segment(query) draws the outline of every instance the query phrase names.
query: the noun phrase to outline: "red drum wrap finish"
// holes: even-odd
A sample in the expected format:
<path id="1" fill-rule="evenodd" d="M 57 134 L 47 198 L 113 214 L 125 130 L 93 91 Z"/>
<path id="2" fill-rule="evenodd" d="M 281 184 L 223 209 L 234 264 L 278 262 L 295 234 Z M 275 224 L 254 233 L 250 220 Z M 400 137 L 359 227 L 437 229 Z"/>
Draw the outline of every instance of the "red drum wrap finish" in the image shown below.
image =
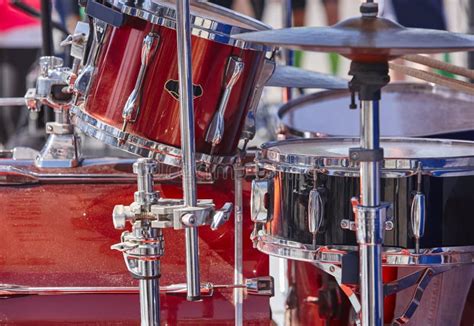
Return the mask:
<path id="1" fill-rule="evenodd" d="M 292 260 L 288 262 L 288 277 L 291 287 L 289 302 L 291 325 L 320 325 L 341 326 L 352 325 L 351 321 L 352 307 L 349 301 L 343 291 L 339 289 L 335 279 L 310 263 Z M 395 300 L 395 295 L 384 297 L 384 319 L 386 324 L 390 324 L 394 318 Z M 396 280 L 397 272 L 397 267 L 383 267 L 383 280 L 385 284 Z M 318 298 L 317 302 L 314 298 Z"/>
<path id="2" fill-rule="evenodd" d="M 81 181 L 83 174 L 123 174 L 131 169 L 131 164 L 94 165 L 73 169 L 51 169 L 47 173 L 77 174 L 76 180 L 56 182 L 57 176 L 36 184 L 14 185 L 0 184 L 0 199 L 3 206 L 0 215 L 0 230 L 3 240 L 0 249 L 0 324 L 44 325 L 80 323 L 90 325 L 137 325 L 140 319 L 139 300 L 138 294 L 114 294 L 110 293 L 12 296 L 2 294 L 2 283 L 34 287 L 124 287 L 137 286 L 138 282 L 131 277 L 126 269 L 122 254 L 109 247 L 119 242 L 121 231 L 114 229 L 112 222 L 112 210 L 116 204 L 130 204 L 136 187 L 132 178 L 128 181 L 111 180 L 94 182 L 89 178 L 87 182 Z M 231 289 L 220 290 L 216 289 L 213 295 L 198 302 L 188 302 L 184 295 L 161 294 L 162 323 L 169 325 L 234 325 L 234 309 Z M 215 232 L 206 227 L 200 228 L 200 247 L 201 281 L 216 284 L 233 284 L 234 256 L 233 233 L 233 218 Z M 185 282 L 185 260 L 184 231 L 164 230 L 165 253 L 161 260 L 161 286 Z M 244 182 L 244 277 L 268 276 L 268 258 L 251 247 L 250 235 L 253 226 L 248 216 L 249 208 L 250 184 Z M 268 297 L 247 296 L 244 302 L 244 321 L 252 325 L 269 325 L 271 320 Z M 199 198 L 212 198 L 218 207 L 234 199 L 234 182 L 230 180 L 220 180 L 210 184 L 199 184 L 198 189 Z M 163 197 L 178 198 L 182 196 L 180 180 L 156 184 Z M 0 172 L 0 181 L 9 180 L 6 172 Z M 20 163 L 11 163 L 21 169 Z"/>
<path id="3" fill-rule="evenodd" d="M 290 287 L 290 301 L 289 310 L 291 321 L 291 325 L 318 325 L 341 326 L 349 325 L 351 305 L 346 296 L 337 287 L 336 281 L 330 276 L 310 263 L 293 260 L 288 262 L 288 276 Z M 334 305 L 326 299 L 330 296 L 323 296 L 323 293 L 330 293 L 331 298 L 333 298 L 335 305 Z"/>
<path id="4" fill-rule="evenodd" d="M 121 130 L 123 123 L 122 110 L 135 85 L 141 64 L 141 50 L 144 37 L 152 30 L 160 36 L 156 52 L 147 69 L 142 91 L 143 97 L 140 111 L 135 123 L 128 123 L 126 132 L 151 140 L 176 147 L 181 147 L 180 132 L 180 114 L 179 101 L 164 87 L 168 81 L 178 81 L 178 72 L 176 34 L 175 30 L 165 27 L 151 24 L 136 18 L 130 18 L 125 25 L 119 28 L 110 28 L 99 56 L 98 66 L 84 108 L 86 112 L 101 121 Z M 192 52 L 193 84 L 202 89 L 202 94 L 194 99 L 196 152 L 209 154 L 212 146 L 205 141 L 206 132 L 218 108 L 223 90 L 223 81 L 227 60 L 232 56 L 238 56 L 244 62 L 244 69 L 233 89 L 224 115 L 225 129 L 222 141 L 214 148 L 214 154 L 219 155 L 234 154 L 237 146 L 249 107 L 255 79 L 264 60 L 265 52 L 248 49 L 243 49 L 212 41 L 192 35 Z"/>

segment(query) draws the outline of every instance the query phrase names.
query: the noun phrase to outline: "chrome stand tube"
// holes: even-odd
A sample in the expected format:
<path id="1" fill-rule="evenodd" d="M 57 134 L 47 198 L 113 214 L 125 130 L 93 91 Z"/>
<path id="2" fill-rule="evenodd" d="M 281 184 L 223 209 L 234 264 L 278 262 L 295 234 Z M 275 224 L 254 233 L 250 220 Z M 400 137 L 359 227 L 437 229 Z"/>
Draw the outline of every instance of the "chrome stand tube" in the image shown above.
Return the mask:
<path id="1" fill-rule="evenodd" d="M 134 195 L 135 202 L 128 206 L 118 205 L 114 207 L 113 220 L 116 229 L 124 229 L 128 221 L 132 224 L 132 231 L 123 231 L 121 238 L 121 242 L 112 246 L 112 249 L 118 250 L 123 253 L 127 268 L 134 278 L 139 279 L 139 289 L 141 322 L 141 326 L 160 326 L 160 300 L 159 296 L 160 260 L 164 253 L 164 241 L 162 229 L 152 224 L 157 221 L 151 212 L 151 207 L 159 202 L 159 193 L 154 191 L 154 181 L 153 176 L 157 171 L 157 163 L 150 159 L 140 158 L 133 164 L 133 169 L 137 176 L 137 190 Z"/>
<path id="2" fill-rule="evenodd" d="M 189 0 L 177 0 L 177 29 L 178 61 L 180 96 L 180 112 L 181 140 L 183 156 L 183 182 L 184 204 L 189 207 L 193 207 L 197 206 L 195 152 L 194 133 L 193 89 L 192 80 L 191 51 L 190 16 Z M 198 231 L 196 227 L 187 227 L 185 232 L 186 240 L 186 272 L 188 296 L 188 300 L 200 300 L 200 286 L 198 240 Z"/>
<path id="3" fill-rule="evenodd" d="M 140 304 L 141 320 L 141 326 L 151 326 L 160 325 L 160 307 L 159 284 L 159 278 L 155 278 L 151 279 L 140 279 L 139 282 Z M 140 264 L 146 264 L 150 262 L 139 261 Z M 146 270 L 146 269 L 152 267 L 145 266 L 141 267 Z M 159 270 L 159 266 L 157 269 Z"/>
<path id="4" fill-rule="evenodd" d="M 379 214 L 358 214 L 358 226 L 357 235 L 359 246 L 360 286 L 362 313 L 361 319 L 363 325 L 383 325 L 383 294 L 382 271 L 382 226 L 384 222 Z M 380 206 L 380 161 L 362 161 L 360 164 L 360 205 L 365 208 L 376 208 Z M 361 134 L 360 141 L 361 149 L 366 150 L 375 150 L 379 149 L 379 100 L 369 101 L 361 100 Z"/>
<path id="5" fill-rule="evenodd" d="M 244 283 L 243 272 L 243 211 L 242 182 L 244 169 L 239 159 L 239 161 L 234 166 L 235 193 L 234 216 L 234 257 L 235 261 L 234 274 L 234 284 L 241 285 Z M 243 300 L 244 288 L 235 287 L 234 292 L 235 324 L 235 325 L 239 326 L 243 325 Z"/>
<path id="6" fill-rule="evenodd" d="M 282 0 L 282 8 L 283 28 L 288 28 L 293 26 L 293 21 L 292 0 Z M 294 51 L 289 49 L 282 49 L 282 55 L 283 63 L 288 66 L 294 66 Z M 287 88 L 283 88 L 283 103 L 287 102 L 291 100 L 293 96 L 293 89 L 289 87 L 285 87 Z"/>

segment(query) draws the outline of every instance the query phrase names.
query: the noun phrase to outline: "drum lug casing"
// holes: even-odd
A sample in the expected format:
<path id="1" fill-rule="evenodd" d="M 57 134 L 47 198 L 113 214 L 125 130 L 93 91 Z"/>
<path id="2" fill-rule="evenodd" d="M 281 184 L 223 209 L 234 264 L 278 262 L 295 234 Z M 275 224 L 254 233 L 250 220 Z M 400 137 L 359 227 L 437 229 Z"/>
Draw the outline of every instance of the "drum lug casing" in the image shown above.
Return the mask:
<path id="1" fill-rule="evenodd" d="M 309 231 L 314 234 L 318 233 L 324 224 L 324 201 L 323 197 L 321 193 L 318 189 L 314 189 L 310 191 L 308 202 L 308 223 Z"/>
<path id="2" fill-rule="evenodd" d="M 87 96 L 89 91 L 96 68 L 95 65 L 100 51 L 107 31 L 108 25 L 104 22 L 98 19 L 93 19 L 93 30 L 88 32 L 93 34 L 93 41 L 91 49 L 84 56 L 82 60 L 84 62 L 87 58 L 85 65 L 75 81 L 73 88 L 78 95 Z"/>
<path id="3" fill-rule="evenodd" d="M 243 139 L 249 140 L 253 139 L 256 133 L 256 114 L 259 103 L 266 83 L 270 79 L 274 72 L 276 65 L 274 59 L 265 59 L 264 64 L 263 64 L 252 95 L 251 100 L 248 111 L 241 137 Z"/>
<path id="4" fill-rule="evenodd" d="M 258 180 L 252 180 L 251 199 L 251 220 L 255 223 L 266 223 L 271 221 L 272 217 L 271 211 L 270 207 L 272 206 L 273 198 L 273 189 L 274 184 L 273 179 L 262 179 Z"/>
<path id="5" fill-rule="evenodd" d="M 158 34 L 150 32 L 144 39 L 141 52 L 141 65 L 134 88 L 130 94 L 124 107 L 122 113 L 122 117 L 124 120 L 124 130 L 127 122 L 135 122 L 138 116 L 140 109 L 142 98 L 143 85 L 150 62 L 152 61 L 157 51 L 160 38 Z"/>
<path id="6" fill-rule="evenodd" d="M 413 199 L 411 207 L 411 225 L 414 237 L 418 240 L 424 235 L 426 216 L 426 198 L 424 194 L 420 192 L 417 192 Z"/>
<path id="7" fill-rule="evenodd" d="M 232 55 L 228 60 L 224 76 L 223 85 L 223 90 L 218 109 L 213 118 L 208 128 L 206 135 L 206 141 L 214 146 L 220 143 L 224 135 L 224 117 L 232 91 L 239 79 L 244 69 L 244 63 L 241 58 Z"/>

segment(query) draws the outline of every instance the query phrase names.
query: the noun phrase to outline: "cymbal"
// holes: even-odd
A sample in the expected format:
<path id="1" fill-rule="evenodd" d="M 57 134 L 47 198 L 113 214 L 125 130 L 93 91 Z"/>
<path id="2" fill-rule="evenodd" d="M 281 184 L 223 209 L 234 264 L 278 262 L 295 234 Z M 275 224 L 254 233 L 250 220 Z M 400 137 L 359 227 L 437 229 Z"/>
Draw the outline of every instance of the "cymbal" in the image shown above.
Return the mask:
<path id="1" fill-rule="evenodd" d="M 232 36 L 240 40 L 298 50 L 304 50 L 322 52 L 335 52 L 355 61 L 377 62 L 386 61 L 408 54 L 453 52 L 474 49 L 474 35 L 470 35 L 437 30 L 406 28 L 390 20 L 379 17 L 368 17 L 362 16 L 348 19 L 330 27 L 298 27 L 239 34 Z"/>
<path id="2" fill-rule="evenodd" d="M 344 89 L 348 89 L 348 81 L 341 78 L 326 74 L 302 69 L 290 66 L 277 65 L 273 74 L 267 82 L 265 86 L 270 87 L 280 87 L 303 88 L 318 88 L 331 90 Z"/>

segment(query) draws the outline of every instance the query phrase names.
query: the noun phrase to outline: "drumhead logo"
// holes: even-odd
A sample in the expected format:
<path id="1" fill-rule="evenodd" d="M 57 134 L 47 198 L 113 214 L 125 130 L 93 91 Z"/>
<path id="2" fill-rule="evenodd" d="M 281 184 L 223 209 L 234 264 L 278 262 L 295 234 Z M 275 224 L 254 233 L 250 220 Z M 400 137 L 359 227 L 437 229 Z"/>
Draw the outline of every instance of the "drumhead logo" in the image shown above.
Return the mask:
<path id="1" fill-rule="evenodd" d="M 168 80 L 165 84 L 165 89 L 175 100 L 179 101 L 179 81 L 177 80 Z M 203 93 L 203 89 L 202 89 L 201 85 L 199 85 L 193 84 L 193 99 L 195 99 L 201 97 Z"/>

